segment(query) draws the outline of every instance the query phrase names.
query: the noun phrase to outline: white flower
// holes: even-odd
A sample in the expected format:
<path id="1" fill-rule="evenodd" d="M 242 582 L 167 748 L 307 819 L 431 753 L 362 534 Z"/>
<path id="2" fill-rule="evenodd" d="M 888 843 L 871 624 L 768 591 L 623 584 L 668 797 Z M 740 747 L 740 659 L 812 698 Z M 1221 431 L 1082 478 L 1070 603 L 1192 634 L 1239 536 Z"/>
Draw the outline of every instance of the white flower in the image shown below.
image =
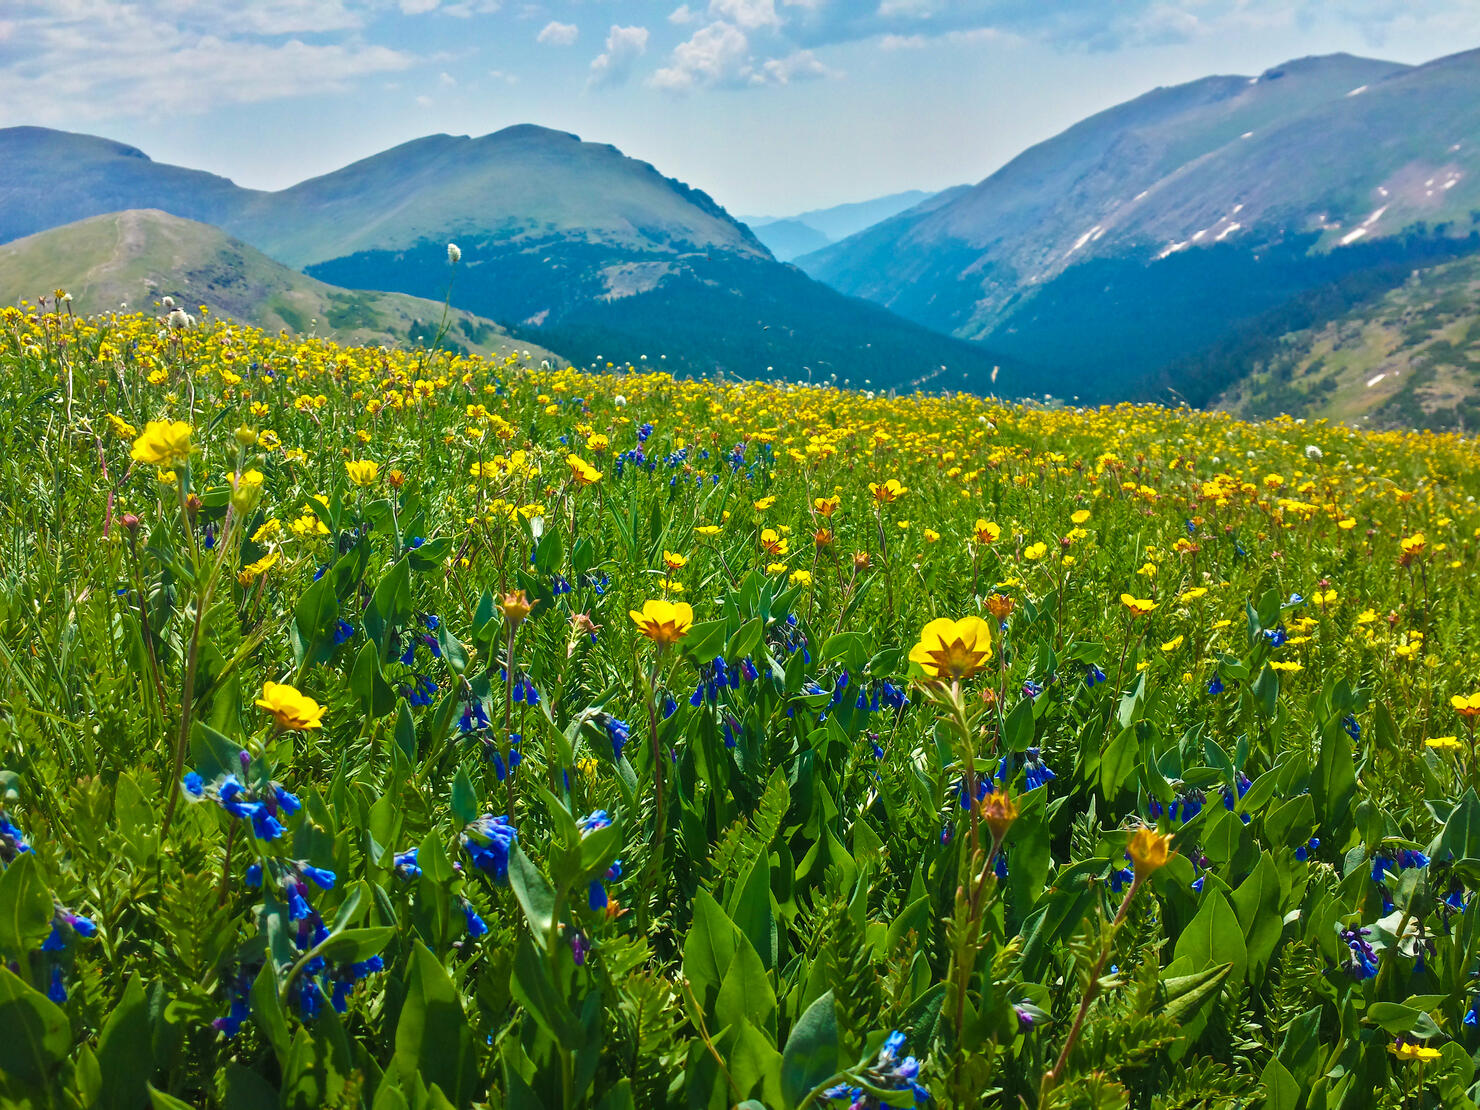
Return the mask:
<path id="1" fill-rule="evenodd" d="M 627 403 L 627 399 L 622 395 L 616 395 L 614 398 L 614 404 L 619 407 L 624 407 Z"/>
<path id="2" fill-rule="evenodd" d="M 1322 451 L 1316 444 L 1307 444 L 1304 449 L 1306 457 L 1313 460 L 1319 460 L 1324 456 Z"/>
<path id="3" fill-rule="evenodd" d="M 185 329 L 195 325 L 195 318 L 179 307 L 171 308 L 166 320 L 167 326 L 173 329 Z"/>
<path id="4" fill-rule="evenodd" d="M 455 264 L 460 261 L 462 252 L 457 244 L 453 243 L 448 243 L 447 248 L 447 255 L 449 263 Z"/>
<path id="5" fill-rule="evenodd" d="M 165 309 L 169 310 L 175 307 L 174 299 L 170 296 L 165 296 L 162 300 L 162 304 Z"/>

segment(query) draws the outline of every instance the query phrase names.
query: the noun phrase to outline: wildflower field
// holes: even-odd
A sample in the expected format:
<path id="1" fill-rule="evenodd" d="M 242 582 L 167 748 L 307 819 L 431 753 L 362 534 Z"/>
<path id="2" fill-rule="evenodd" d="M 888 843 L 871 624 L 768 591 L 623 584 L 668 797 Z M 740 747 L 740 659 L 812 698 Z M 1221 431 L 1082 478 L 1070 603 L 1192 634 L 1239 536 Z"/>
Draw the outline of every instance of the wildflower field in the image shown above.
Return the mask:
<path id="1" fill-rule="evenodd" d="M 619 365 L 599 374 L 435 352 L 345 348 L 225 324 L 7 309 L 0 316 L 0 867 L 0 1105 L 69 1107 L 702 1108 L 1265 1106 L 1275 1109 L 1473 1105 L 1480 931 L 1469 903 L 1480 882 L 1480 621 L 1476 621 L 1480 459 L 1474 441 L 1131 406 L 1084 411 L 1020 408 L 962 395 L 886 398 L 830 389 L 688 381 Z"/>

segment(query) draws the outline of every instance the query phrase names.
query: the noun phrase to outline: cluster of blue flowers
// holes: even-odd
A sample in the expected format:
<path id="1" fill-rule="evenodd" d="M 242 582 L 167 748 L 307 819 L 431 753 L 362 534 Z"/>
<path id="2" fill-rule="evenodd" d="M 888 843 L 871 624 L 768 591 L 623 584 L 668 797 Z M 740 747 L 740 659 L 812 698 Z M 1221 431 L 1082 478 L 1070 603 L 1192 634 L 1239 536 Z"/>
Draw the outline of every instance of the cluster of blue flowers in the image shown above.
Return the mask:
<path id="1" fill-rule="evenodd" d="M 605 883 L 619 880 L 623 873 L 621 859 L 616 859 L 607 870 L 603 878 L 590 881 L 588 893 L 588 906 L 593 911 L 604 911 L 610 903 Z M 596 831 L 610 826 L 612 822 L 606 810 L 597 810 L 578 821 L 578 827 L 583 838 Z"/>
<path id="2" fill-rule="evenodd" d="M 872 1064 L 860 1070 L 857 1084 L 845 1082 L 824 1090 L 823 1097 L 829 1100 L 848 1103 L 849 1110 L 877 1110 L 882 1107 L 903 1105 L 889 1094 L 895 1092 L 908 1093 L 917 1105 L 929 1101 L 931 1095 L 918 1081 L 920 1065 L 914 1056 L 902 1056 L 906 1040 L 903 1033 L 894 1030 L 888 1036 Z"/>
<path id="3" fill-rule="evenodd" d="M 251 864 L 245 876 L 248 886 L 259 888 L 264 887 L 282 897 L 287 908 L 289 921 L 297 925 L 292 939 L 299 952 L 308 952 L 331 935 L 321 915 L 309 900 L 314 886 L 324 891 L 333 890 L 338 880 L 335 872 L 298 860 L 285 861 L 269 860 L 265 871 L 261 864 Z M 306 1021 L 319 1016 L 326 996 L 336 1013 L 345 1013 L 349 999 L 357 985 L 371 974 L 383 970 L 383 962 L 379 956 L 346 963 L 331 962 L 322 956 L 315 956 L 304 964 L 299 977 L 292 986 L 290 998 Z M 250 1012 L 250 981 L 239 973 L 228 985 L 228 1013 L 212 1023 L 229 1038 L 235 1035 Z"/>
<path id="4" fill-rule="evenodd" d="M 254 835 L 258 840 L 271 841 L 281 838 L 286 830 L 279 817 L 296 814 L 301 807 L 300 799 L 274 780 L 260 787 L 247 787 L 233 774 L 228 773 L 215 783 L 207 784 L 198 772 L 192 771 L 183 778 L 182 784 L 187 795 L 194 800 L 213 798 L 222 809 L 234 817 L 249 821 Z M 249 755 L 243 750 L 241 760 L 244 774 L 251 761 Z"/>
<path id="5" fill-rule="evenodd" d="M 1349 948 L 1350 955 L 1341 969 L 1358 980 L 1371 979 L 1379 973 L 1377 954 L 1366 938 L 1372 934 L 1370 929 L 1358 927 L 1341 930 L 1340 939 Z"/>
<path id="6" fill-rule="evenodd" d="M 1401 849 L 1396 854 L 1380 849 L 1374 856 L 1371 868 L 1371 881 L 1376 884 L 1382 896 L 1384 913 L 1391 913 L 1395 909 L 1386 880 L 1386 873 L 1388 869 L 1395 866 L 1399 870 L 1427 868 L 1431 862 L 1429 856 L 1416 849 Z"/>
<path id="7" fill-rule="evenodd" d="M 97 926 L 90 918 L 76 913 L 58 903 L 54 907 L 50 933 L 40 947 L 41 960 L 50 964 L 48 995 L 57 1004 L 65 1002 L 68 996 L 64 980 L 63 965 L 75 939 L 90 939 L 97 934 Z M 7 866 L 32 849 L 22 829 L 0 807 L 0 864 Z"/>
<path id="8" fill-rule="evenodd" d="M 507 882 L 509 854 L 517 838 L 517 830 L 505 815 L 483 815 L 466 827 L 462 839 L 463 847 L 470 857 L 475 867 L 500 883 Z"/>
<path id="9" fill-rule="evenodd" d="M 606 732 L 611 743 L 613 757 L 616 761 L 621 759 L 623 750 L 630 737 L 629 725 L 624 721 L 608 713 L 603 712 L 596 717 L 597 722 Z"/>

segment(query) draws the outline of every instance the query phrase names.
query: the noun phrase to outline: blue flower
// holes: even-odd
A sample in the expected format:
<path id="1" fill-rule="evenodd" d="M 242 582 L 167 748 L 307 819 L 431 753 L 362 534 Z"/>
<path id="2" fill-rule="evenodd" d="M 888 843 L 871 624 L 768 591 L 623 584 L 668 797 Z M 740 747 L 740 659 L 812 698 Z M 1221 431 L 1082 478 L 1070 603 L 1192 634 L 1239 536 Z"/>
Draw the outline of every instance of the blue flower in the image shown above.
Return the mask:
<path id="1" fill-rule="evenodd" d="M 517 839 L 517 830 L 504 815 L 484 815 L 468 826 L 463 838 L 463 845 L 477 868 L 489 875 L 497 882 L 505 882 L 507 878 L 509 852 Z"/>
<path id="2" fill-rule="evenodd" d="M 1055 773 L 1040 759 L 1040 749 L 1036 747 L 1031 747 L 1026 750 L 1024 768 L 1026 775 L 1026 789 L 1030 791 L 1044 785 L 1049 781 L 1056 778 Z"/>

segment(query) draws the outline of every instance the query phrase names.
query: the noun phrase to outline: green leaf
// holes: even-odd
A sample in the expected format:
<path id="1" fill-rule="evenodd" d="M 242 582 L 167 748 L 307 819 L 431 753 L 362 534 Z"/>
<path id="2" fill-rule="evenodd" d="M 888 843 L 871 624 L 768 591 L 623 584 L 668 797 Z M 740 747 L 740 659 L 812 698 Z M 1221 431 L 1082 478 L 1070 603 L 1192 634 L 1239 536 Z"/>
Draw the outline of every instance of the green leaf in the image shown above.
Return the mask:
<path id="1" fill-rule="evenodd" d="M 7 968 L 0 966 L 0 1075 L 12 1076 L 24 1082 L 35 1084 L 42 1083 L 71 1047 L 71 1029 L 65 1012 L 43 994 L 33 989 Z"/>
<path id="2" fill-rule="evenodd" d="M 287 1058 L 292 1040 L 280 1001 L 277 975 L 273 958 L 268 958 L 253 983 L 250 996 L 252 1013 L 258 1027 L 277 1057 L 280 1067 Z"/>
<path id="3" fill-rule="evenodd" d="M 350 688 L 360 700 L 363 711 L 371 718 L 378 718 L 390 713 L 396 704 L 396 696 L 381 672 L 379 654 L 375 645 L 367 640 L 357 655 L 350 678 Z"/>
<path id="4" fill-rule="evenodd" d="M 1269 853 L 1264 852 L 1252 872 L 1232 895 L 1232 903 L 1243 931 L 1250 967 L 1250 981 L 1256 984 L 1261 980 L 1283 930 L 1281 891 L 1278 871 Z"/>
<path id="5" fill-rule="evenodd" d="M 718 993 L 738 948 L 740 932 L 712 896 L 701 888 L 693 898 L 693 918 L 683 944 L 683 973 L 693 986 L 695 996 L 708 1014 L 712 1014 Z"/>
<path id="6" fill-rule="evenodd" d="M 1113 801 L 1118 795 L 1127 778 L 1134 772 L 1140 757 L 1140 745 L 1137 735 L 1136 725 L 1132 724 L 1120 731 L 1102 753 L 1100 761 L 1100 787 L 1106 801 Z"/>
<path id="7" fill-rule="evenodd" d="M 782 1055 L 781 1086 L 784 1105 L 792 1110 L 796 1110 L 814 1091 L 832 1082 L 842 1066 L 842 1048 L 840 1040 L 833 991 L 828 991 L 815 1000 L 806 1010 L 791 1031 Z"/>
<path id="8" fill-rule="evenodd" d="M 30 953 L 39 947 L 50 933 L 54 912 L 53 901 L 34 853 L 26 852 L 18 855 L 0 874 L 0 951 L 19 964 L 28 962 Z"/>
<path id="9" fill-rule="evenodd" d="M 102 1084 L 98 1107 L 102 1110 L 134 1110 L 145 1101 L 148 1083 L 154 1070 L 153 1054 L 145 1046 L 149 1045 L 150 1027 L 146 997 L 139 978 L 136 974 L 129 981 L 118 1004 L 102 1028 L 97 1051 Z"/>
<path id="10" fill-rule="evenodd" d="M 1032 699 L 1024 698 L 1012 710 L 1008 715 L 1003 726 L 1004 739 L 1007 750 L 1020 753 L 1033 746 L 1035 723 Z"/>
<path id="11" fill-rule="evenodd" d="M 396 934 L 394 926 L 349 928 L 336 933 L 316 948 L 316 952 L 326 960 L 346 963 L 361 962 L 379 953 Z"/>
<path id="12" fill-rule="evenodd" d="M 446 970 L 431 951 L 418 941 L 412 955 L 408 990 L 395 1033 L 394 1065 L 402 1077 L 403 1086 L 419 1080 L 427 1085 L 436 1084 L 455 1106 L 465 1106 L 480 1089 L 473 1038 L 453 983 Z"/>
<path id="13" fill-rule="evenodd" d="M 1201 970 L 1226 962 L 1233 964 L 1232 976 L 1235 981 L 1242 979 L 1248 961 L 1243 932 L 1234 910 L 1222 893 L 1215 889 L 1205 894 L 1198 912 L 1182 931 L 1174 948 L 1174 959 L 1188 956 L 1194 969 Z"/>
<path id="14" fill-rule="evenodd" d="M 480 803 L 477 792 L 465 767 L 460 767 L 454 779 L 451 790 L 451 810 L 457 824 L 465 826 L 476 820 L 480 813 Z"/>
<path id="15" fill-rule="evenodd" d="M 509 883 L 534 935 L 543 941 L 549 935 L 554 917 L 556 896 L 555 892 L 541 871 L 525 854 L 517 842 L 512 845 L 509 855 Z"/>
<path id="16" fill-rule="evenodd" d="M 189 1104 L 150 1085 L 147 1088 L 150 1105 L 153 1110 L 195 1110 Z"/>
<path id="17" fill-rule="evenodd" d="M 1159 1011 L 1167 1017 L 1180 1024 L 1188 1023 L 1204 1003 L 1217 995 L 1233 964 L 1225 963 L 1193 974 L 1162 979 L 1161 985 L 1164 992 L 1164 999 Z"/>
<path id="18" fill-rule="evenodd" d="M 552 978 L 544 956 L 532 944 L 529 935 L 521 937 L 512 965 L 510 988 L 513 997 L 566 1051 L 574 1051 L 580 1047 L 583 1037 L 576 1016 L 561 995 Z"/>

